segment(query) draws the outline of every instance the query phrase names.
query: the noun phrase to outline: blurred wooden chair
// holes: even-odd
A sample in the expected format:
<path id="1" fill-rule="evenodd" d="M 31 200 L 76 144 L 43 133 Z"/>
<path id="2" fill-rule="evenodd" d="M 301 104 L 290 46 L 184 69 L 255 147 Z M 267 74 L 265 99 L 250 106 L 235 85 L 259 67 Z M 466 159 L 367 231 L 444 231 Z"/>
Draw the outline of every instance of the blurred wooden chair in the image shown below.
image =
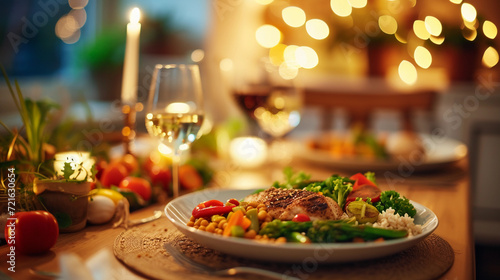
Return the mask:
<path id="1" fill-rule="evenodd" d="M 369 120 L 372 115 L 376 110 L 385 109 L 398 111 L 402 117 L 402 129 L 413 130 L 412 117 L 412 112 L 417 110 L 432 111 L 436 97 L 436 91 L 396 92 L 378 92 L 372 89 L 367 92 L 356 91 L 342 92 L 335 92 L 330 90 L 314 89 L 304 89 L 304 105 L 309 106 L 316 106 L 322 108 L 321 124 L 321 128 L 324 132 L 330 130 L 332 126 L 332 111 L 336 108 L 342 108 L 348 112 L 350 123 L 363 123 L 365 128 Z"/>

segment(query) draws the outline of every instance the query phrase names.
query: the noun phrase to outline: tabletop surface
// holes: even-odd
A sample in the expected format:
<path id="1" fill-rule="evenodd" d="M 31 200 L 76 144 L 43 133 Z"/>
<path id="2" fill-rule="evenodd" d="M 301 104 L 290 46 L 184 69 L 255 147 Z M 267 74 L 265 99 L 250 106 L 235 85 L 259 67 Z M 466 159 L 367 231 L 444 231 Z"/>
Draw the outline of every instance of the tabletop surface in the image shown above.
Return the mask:
<path id="1" fill-rule="evenodd" d="M 382 190 L 393 189 L 432 210 L 439 219 L 439 225 L 435 232 L 450 244 L 456 254 L 453 266 L 440 279 L 474 279 L 475 273 L 474 247 L 472 233 L 469 179 L 467 169 L 467 162 L 463 161 L 450 168 L 437 172 L 411 175 L 412 171 L 377 174 L 377 181 Z M 62 255 L 69 252 L 74 253 L 83 260 L 89 259 L 104 247 L 112 250 L 114 240 L 125 228 L 114 228 L 109 224 L 96 226 L 88 226 L 83 230 L 73 233 L 62 233 L 54 247 L 48 253 L 38 256 L 30 256 L 16 255 L 16 272 L 7 272 L 7 246 L 0 247 L 0 253 L 1 271 L 14 279 L 48 279 L 30 274 L 29 269 L 34 267 L 40 270 L 60 272 L 59 262 Z M 228 163 L 221 163 L 220 168 L 214 179 L 214 186 L 222 188 L 232 186 L 238 186 L 242 188 L 262 187 L 282 178 L 282 168 L 277 166 L 260 168 L 249 170 L 239 169 Z M 302 170 L 312 175 L 312 179 L 324 179 L 336 173 L 346 176 L 350 174 L 324 167 L 293 161 L 292 165 L 295 170 Z M 152 215 L 154 210 L 163 210 L 166 204 L 155 204 L 131 213 L 131 219 L 142 218 Z M 120 275 L 119 279 L 143 279 L 143 277 L 132 271 L 119 262 L 114 275 Z M 161 219 L 167 219 L 163 215 Z"/>

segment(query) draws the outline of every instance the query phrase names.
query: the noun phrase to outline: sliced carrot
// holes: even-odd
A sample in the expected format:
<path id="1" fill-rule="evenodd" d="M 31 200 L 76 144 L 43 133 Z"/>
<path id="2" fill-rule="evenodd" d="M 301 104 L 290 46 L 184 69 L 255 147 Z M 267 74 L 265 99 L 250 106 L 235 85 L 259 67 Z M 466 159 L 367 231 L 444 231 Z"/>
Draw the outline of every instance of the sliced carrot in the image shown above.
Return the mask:
<path id="1" fill-rule="evenodd" d="M 231 228 L 236 225 L 241 225 L 244 215 L 242 211 L 241 210 L 237 210 L 239 211 L 233 212 L 231 216 L 227 222 L 227 226 L 225 228 L 223 232 L 223 236 L 230 236 L 231 234 Z"/>
<path id="2" fill-rule="evenodd" d="M 251 220 L 245 216 L 243 218 L 240 226 L 245 230 L 249 228 L 247 227 L 250 227 L 251 223 Z"/>

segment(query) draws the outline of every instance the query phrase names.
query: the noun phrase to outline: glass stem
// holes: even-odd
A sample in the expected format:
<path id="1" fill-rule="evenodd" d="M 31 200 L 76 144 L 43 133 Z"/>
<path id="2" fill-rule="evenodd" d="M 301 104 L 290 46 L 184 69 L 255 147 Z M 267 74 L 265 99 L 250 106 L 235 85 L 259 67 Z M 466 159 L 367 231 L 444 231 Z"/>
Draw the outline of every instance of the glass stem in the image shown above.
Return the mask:
<path id="1" fill-rule="evenodd" d="M 174 153 L 172 157 L 172 168 L 173 188 L 173 197 L 175 198 L 179 196 L 179 171 L 180 155 L 176 153 Z"/>

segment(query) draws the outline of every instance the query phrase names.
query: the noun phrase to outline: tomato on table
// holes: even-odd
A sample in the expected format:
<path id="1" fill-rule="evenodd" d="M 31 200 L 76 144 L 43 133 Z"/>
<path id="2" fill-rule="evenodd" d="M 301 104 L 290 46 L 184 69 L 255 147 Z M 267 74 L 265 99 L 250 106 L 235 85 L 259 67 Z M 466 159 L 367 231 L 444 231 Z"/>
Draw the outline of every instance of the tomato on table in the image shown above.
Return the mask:
<path id="1" fill-rule="evenodd" d="M 48 251 L 56 244 L 59 234 L 59 226 L 54 216 L 50 213 L 46 211 L 28 211 L 24 212 L 18 212 L 11 217 L 17 219 L 11 224 L 9 220 L 5 228 L 5 235 L 8 246 L 15 246 L 15 251 L 25 255 L 35 255 L 44 253 Z M 14 238 L 9 239 L 9 235 Z M 11 241 L 16 243 L 8 243 Z"/>
<path id="2" fill-rule="evenodd" d="M 104 169 L 108 166 L 108 162 L 102 159 L 99 159 L 95 165 L 96 166 L 97 174 L 95 176 L 97 180 L 100 180 L 102 176 Z"/>
<path id="3" fill-rule="evenodd" d="M 149 201 L 151 197 L 152 192 L 152 188 L 150 182 L 142 178 L 136 177 L 131 177 L 129 176 L 122 180 L 119 185 L 119 188 L 129 190 L 134 192 L 138 195 L 145 201 Z"/>
<path id="4" fill-rule="evenodd" d="M 119 186 L 120 182 L 126 177 L 130 174 L 129 173 L 126 167 L 122 164 L 118 162 L 114 162 L 110 164 L 103 170 L 103 173 L 100 180 L 100 181 L 102 185 L 109 188 L 109 187 L 114 186 Z"/>
<path id="5" fill-rule="evenodd" d="M 130 154 L 124 154 L 119 160 L 119 162 L 123 165 L 124 165 L 128 172 L 130 174 L 138 170 L 139 168 L 139 164 L 137 159 L 134 155 Z"/>
<path id="6" fill-rule="evenodd" d="M 193 166 L 189 165 L 185 164 L 187 165 L 181 165 L 179 168 L 179 181 L 181 186 L 187 189 L 194 190 L 202 187 L 203 185 L 203 180 L 201 176 L 198 172 Z"/>
<path id="7" fill-rule="evenodd" d="M 166 191 L 168 191 L 172 181 L 172 175 L 170 169 L 167 167 L 158 166 L 154 165 L 156 166 L 152 166 L 149 172 L 149 176 L 153 185 L 160 185 Z"/>

